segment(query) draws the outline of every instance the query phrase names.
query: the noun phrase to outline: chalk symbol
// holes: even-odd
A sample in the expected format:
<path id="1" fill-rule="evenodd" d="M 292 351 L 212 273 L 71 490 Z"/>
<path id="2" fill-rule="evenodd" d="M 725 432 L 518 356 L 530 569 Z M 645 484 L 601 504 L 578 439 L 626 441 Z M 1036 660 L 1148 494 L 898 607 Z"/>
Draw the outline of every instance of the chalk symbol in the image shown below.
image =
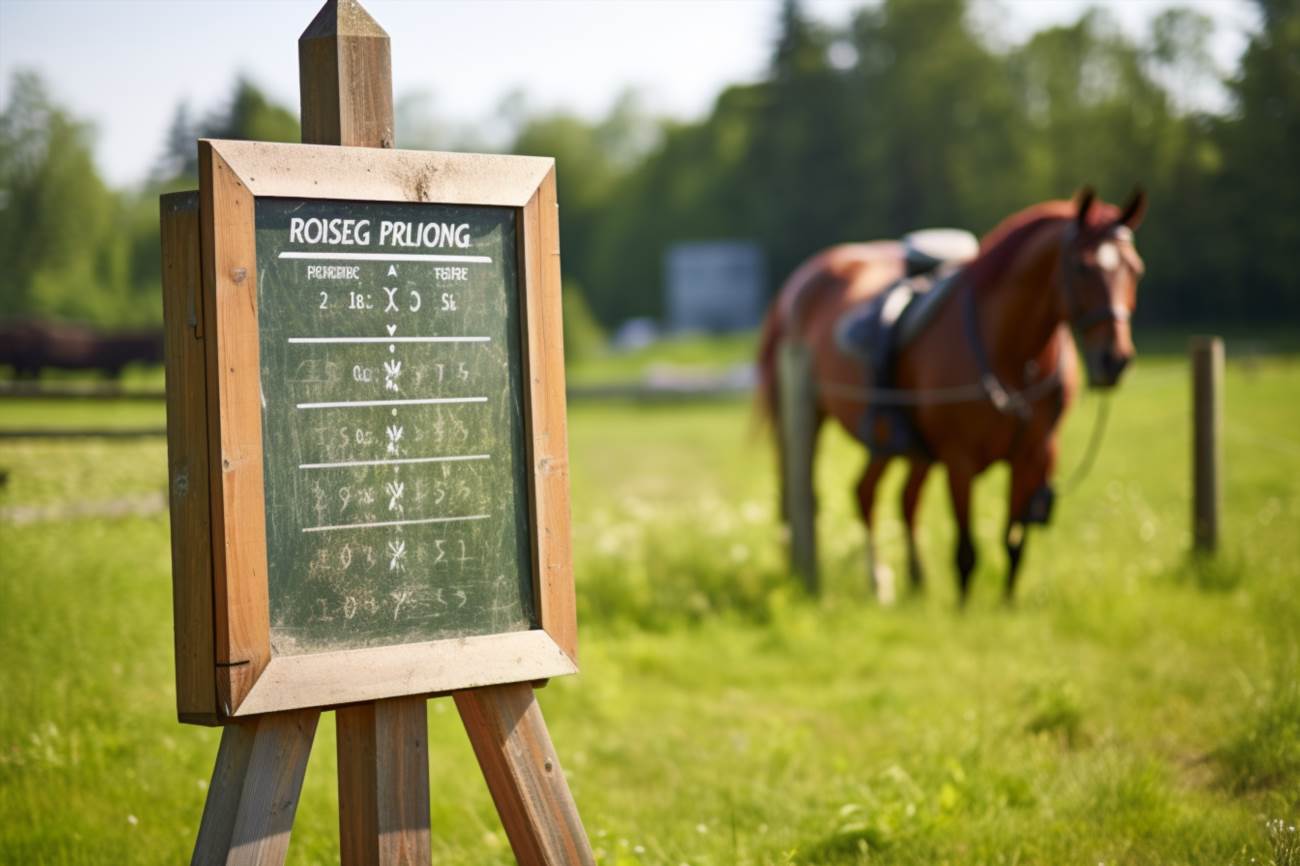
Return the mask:
<path id="1" fill-rule="evenodd" d="M 386 484 L 385 488 L 390 498 L 388 507 L 390 511 L 400 512 L 404 510 L 401 501 L 405 491 L 405 482 L 391 481 Z"/>
<path id="2" fill-rule="evenodd" d="M 400 449 L 399 444 L 403 436 L 404 428 L 400 425 L 388 425 L 386 429 L 387 440 L 386 453 L 394 457 L 398 456 Z M 393 412 L 397 412 L 394 408 Z"/>
<path id="3" fill-rule="evenodd" d="M 390 390 L 394 392 L 401 391 L 398 382 L 402 372 L 402 364 L 401 360 L 391 359 L 384 362 L 383 367 L 385 375 L 385 390 Z"/>
<path id="4" fill-rule="evenodd" d="M 404 565 L 403 560 L 406 554 L 406 545 L 404 541 L 398 540 L 388 542 L 388 551 L 390 558 L 389 568 L 393 571 L 404 571 Z"/>

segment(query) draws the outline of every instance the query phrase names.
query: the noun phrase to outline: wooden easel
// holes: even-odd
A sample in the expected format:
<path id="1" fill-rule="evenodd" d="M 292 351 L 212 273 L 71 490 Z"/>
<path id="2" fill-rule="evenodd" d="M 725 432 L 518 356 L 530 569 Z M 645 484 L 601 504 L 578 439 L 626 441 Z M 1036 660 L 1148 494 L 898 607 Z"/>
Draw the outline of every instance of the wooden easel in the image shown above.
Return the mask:
<path id="1" fill-rule="evenodd" d="M 345 866 L 431 864 L 426 695 L 388 699 L 336 708 L 341 860 Z M 456 692 L 452 695 L 516 857 L 522 865 L 594 864 L 594 858 L 530 683 L 515 683 Z M 307 762 L 322 708 L 265 714 L 225 725 L 192 861 L 193 865 L 283 864 Z M 389 36 L 355 0 L 328 0 L 299 41 L 302 137 L 304 143 L 392 148 L 394 138 Z"/>

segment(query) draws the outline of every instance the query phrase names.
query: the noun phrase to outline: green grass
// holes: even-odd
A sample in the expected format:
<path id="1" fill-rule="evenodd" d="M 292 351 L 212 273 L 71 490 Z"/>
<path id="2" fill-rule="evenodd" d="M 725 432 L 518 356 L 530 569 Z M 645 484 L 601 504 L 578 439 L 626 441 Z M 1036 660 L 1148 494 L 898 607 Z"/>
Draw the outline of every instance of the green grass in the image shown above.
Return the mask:
<path id="1" fill-rule="evenodd" d="M 1229 362 L 1227 387 L 1224 549 L 1213 561 L 1189 556 L 1187 369 L 1176 359 L 1147 357 L 1116 395 L 1104 449 L 1086 483 L 1059 502 L 1054 527 L 1031 535 L 1016 609 L 998 604 L 1006 472 L 992 471 L 977 486 L 975 520 L 981 556 L 973 601 L 964 615 L 953 611 L 952 532 L 941 476 L 930 479 L 921 514 L 930 594 L 883 610 L 866 596 L 861 535 L 850 496 L 863 456 L 840 432 L 828 431 L 818 469 L 825 597 L 806 600 L 784 568 L 768 444 L 750 433 L 749 407 L 737 402 L 647 406 L 578 404 L 569 413 L 583 673 L 540 692 L 547 719 L 601 864 L 639 864 L 1300 864 L 1293 831 L 1300 809 L 1300 363 L 1290 358 Z M 174 723 L 167 523 L 161 516 L 0 527 L 0 864 L 182 863 L 192 845 L 219 733 Z M 0 442 L 0 467 L 11 474 L 0 507 L 107 499 L 165 488 L 165 445 L 159 440 L 92 443 Z M 508 864 L 508 847 L 454 711 L 444 699 L 430 705 L 434 862 Z M 333 722 L 327 715 L 318 733 L 288 858 L 295 864 L 338 862 Z M 897 466 L 887 477 L 879 518 L 883 555 L 903 574 Z M 1062 467 L 1072 468 L 1086 441 L 1095 398 L 1087 396 L 1067 425 Z"/>

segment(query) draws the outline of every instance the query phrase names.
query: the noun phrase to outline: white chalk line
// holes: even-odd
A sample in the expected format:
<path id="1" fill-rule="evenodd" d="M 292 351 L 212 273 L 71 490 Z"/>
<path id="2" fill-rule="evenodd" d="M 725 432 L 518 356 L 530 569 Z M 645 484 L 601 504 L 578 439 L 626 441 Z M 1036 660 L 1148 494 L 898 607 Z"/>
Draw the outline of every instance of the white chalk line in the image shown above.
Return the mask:
<path id="1" fill-rule="evenodd" d="M 373 344 L 396 343 L 487 343 L 492 339 L 488 336 L 420 336 L 402 337 L 390 336 L 388 337 L 308 337 L 288 338 L 289 344 Z"/>
<path id="2" fill-rule="evenodd" d="M 332 468 L 422 464 L 445 462 L 460 462 L 486 460 L 490 459 L 490 455 L 486 454 L 460 455 L 433 457 L 381 459 L 371 460 L 347 461 L 328 463 L 306 463 L 298 465 L 299 470 Z"/>
<path id="3" fill-rule="evenodd" d="M 455 404 L 483 403 L 487 402 L 487 396 L 481 397 L 433 398 L 378 400 L 342 401 L 299 403 L 295 407 L 301 409 L 401 406 Z"/>
<path id="4" fill-rule="evenodd" d="M 365 253 L 282 251 L 279 255 L 279 259 L 302 260 L 378 261 L 415 262 L 478 263 L 492 263 L 492 258 L 484 256 L 433 254 Z"/>
<path id="5" fill-rule="evenodd" d="M 403 520 L 337 525 L 331 525 L 303 528 L 302 532 L 307 533 L 354 529 L 393 527 L 482 520 L 487 518 L 491 515 L 485 514 Z"/>

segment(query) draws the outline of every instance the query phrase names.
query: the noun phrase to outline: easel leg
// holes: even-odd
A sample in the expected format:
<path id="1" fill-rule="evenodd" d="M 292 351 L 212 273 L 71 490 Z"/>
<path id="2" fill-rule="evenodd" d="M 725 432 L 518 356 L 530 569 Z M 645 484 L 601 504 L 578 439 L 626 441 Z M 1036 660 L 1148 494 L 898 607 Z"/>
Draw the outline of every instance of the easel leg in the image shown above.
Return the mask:
<path id="1" fill-rule="evenodd" d="M 431 862 L 429 778 L 427 739 L 427 700 L 422 696 L 383 700 L 337 710 L 341 864 L 345 866 L 428 866 Z"/>
<path id="2" fill-rule="evenodd" d="M 310 750 L 319 717 L 318 709 L 270 714 L 248 722 L 225 726 L 195 848 L 191 866 L 276 866 L 283 863 Z"/>
<path id="3" fill-rule="evenodd" d="M 529 683 L 503 685 L 456 692 L 454 699 L 520 866 L 594 866 L 594 857 L 573 799 L 555 753 L 541 711 Z"/>

